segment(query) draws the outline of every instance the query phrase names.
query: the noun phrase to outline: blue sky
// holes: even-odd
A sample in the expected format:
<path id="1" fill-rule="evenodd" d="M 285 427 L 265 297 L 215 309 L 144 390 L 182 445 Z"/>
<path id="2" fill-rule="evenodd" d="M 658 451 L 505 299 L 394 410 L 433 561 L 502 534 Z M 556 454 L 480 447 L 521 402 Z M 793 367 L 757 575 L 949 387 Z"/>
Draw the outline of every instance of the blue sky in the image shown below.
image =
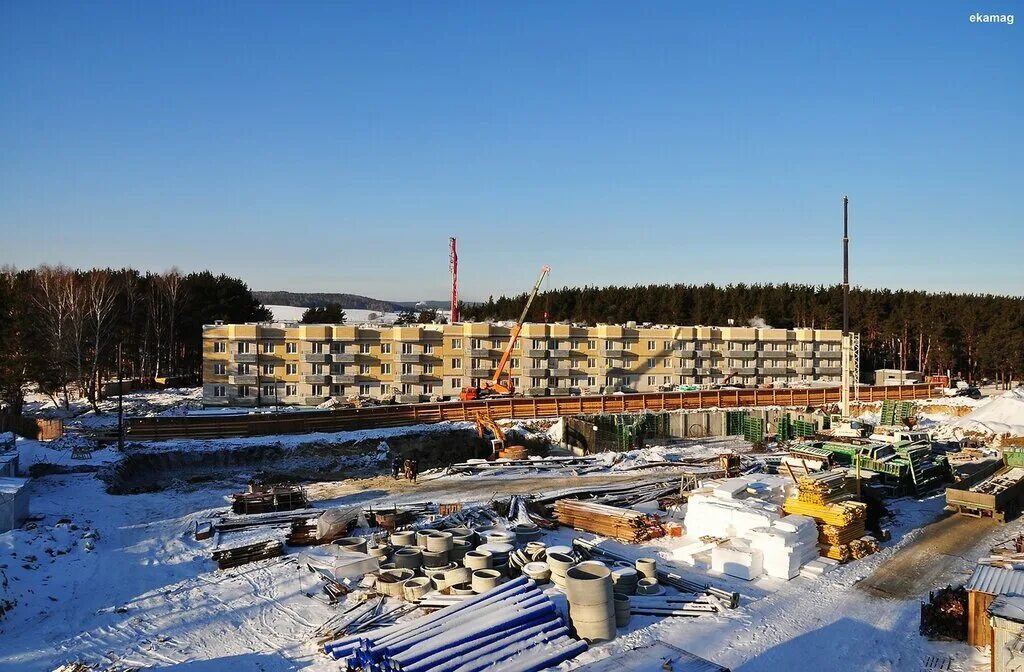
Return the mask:
<path id="1" fill-rule="evenodd" d="M 1024 238 L 1019 193 L 1024 182 L 1024 46 L 1020 25 L 971 24 L 969 14 L 1013 12 L 1014 2 L 704 2 L 634 3 L 569 2 L 303 3 L 226 2 L 0 2 L 0 264 L 58 263 L 214 270 L 240 276 L 256 289 L 345 291 L 398 300 L 447 297 L 447 236 L 459 237 L 461 295 L 469 300 L 528 289 L 542 264 L 551 264 L 553 286 L 681 282 L 836 282 L 840 276 L 841 195 L 850 193 L 854 285 L 1019 294 L 1024 290 Z"/>

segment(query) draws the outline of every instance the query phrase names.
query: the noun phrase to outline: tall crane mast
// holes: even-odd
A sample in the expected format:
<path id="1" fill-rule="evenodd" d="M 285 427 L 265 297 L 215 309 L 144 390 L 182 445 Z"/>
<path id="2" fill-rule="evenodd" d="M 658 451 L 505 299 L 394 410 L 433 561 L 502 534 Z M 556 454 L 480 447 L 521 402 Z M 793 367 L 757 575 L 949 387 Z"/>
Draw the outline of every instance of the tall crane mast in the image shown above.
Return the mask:
<path id="1" fill-rule="evenodd" d="M 472 400 L 483 396 L 510 395 L 514 392 L 509 375 L 505 382 L 500 381 L 504 373 L 525 321 L 529 310 L 540 289 L 545 278 L 550 271 L 550 267 L 545 265 L 542 268 L 539 276 L 533 287 L 518 321 L 512 330 L 509 342 L 504 351 L 501 359 L 491 380 L 479 388 L 475 387 L 464 388 L 460 396 L 461 400 Z"/>
<path id="2" fill-rule="evenodd" d="M 450 318 L 449 322 L 453 324 L 459 322 L 458 295 L 458 285 L 457 287 L 458 268 L 457 241 L 455 237 L 450 237 L 450 269 L 452 280 L 451 293 Z"/>

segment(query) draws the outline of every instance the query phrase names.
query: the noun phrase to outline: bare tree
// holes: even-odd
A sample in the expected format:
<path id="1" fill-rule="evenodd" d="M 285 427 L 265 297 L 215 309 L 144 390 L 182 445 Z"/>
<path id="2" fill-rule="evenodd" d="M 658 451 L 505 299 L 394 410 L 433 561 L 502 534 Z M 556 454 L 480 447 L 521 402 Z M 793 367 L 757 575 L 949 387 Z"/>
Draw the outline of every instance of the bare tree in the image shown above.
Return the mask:
<path id="1" fill-rule="evenodd" d="M 69 402 L 69 393 L 68 386 L 70 378 L 72 315 L 74 309 L 73 272 L 64 267 L 41 266 L 35 271 L 36 289 L 34 300 L 39 310 L 39 316 L 43 326 L 44 342 L 50 367 L 44 380 L 37 381 L 41 389 L 53 399 L 55 404 L 60 403 L 67 409 Z M 58 393 L 61 397 L 59 402 L 57 398 Z"/>
<path id="2" fill-rule="evenodd" d="M 173 268 L 159 277 L 159 283 L 164 301 L 166 302 L 167 316 L 168 373 L 177 373 L 180 354 L 177 350 L 178 346 L 176 336 L 176 324 L 186 292 L 183 282 L 183 278 L 177 268 Z"/>
<path id="3" fill-rule="evenodd" d="M 87 381 L 84 380 L 87 397 L 94 410 L 98 411 L 97 402 L 101 368 L 108 350 L 116 324 L 116 311 L 118 303 L 118 284 L 112 271 L 95 269 L 86 275 L 82 284 L 81 297 L 83 301 L 83 311 L 86 318 L 85 323 L 89 333 L 89 344 L 91 348 Z"/>

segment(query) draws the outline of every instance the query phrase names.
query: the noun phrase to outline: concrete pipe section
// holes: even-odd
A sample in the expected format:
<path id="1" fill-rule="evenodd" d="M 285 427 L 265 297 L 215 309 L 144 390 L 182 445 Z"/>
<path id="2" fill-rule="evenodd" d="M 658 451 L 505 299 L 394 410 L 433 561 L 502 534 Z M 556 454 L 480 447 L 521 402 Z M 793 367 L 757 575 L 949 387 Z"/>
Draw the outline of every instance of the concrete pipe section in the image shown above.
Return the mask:
<path id="1" fill-rule="evenodd" d="M 517 540 L 516 532 L 504 530 L 492 530 L 485 533 L 484 536 L 487 544 L 503 544 L 514 545 Z"/>
<path id="2" fill-rule="evenodd" d="M 656 559 L 652 558 L 641 558 L 636 560 L 635 567 L 641 578 L 657 578 L 656 569 Z"/>
<path id="3" fill-rule="evenodd" d="M 395 547 L 407 547 L 416 545 L 416 533 L 413 531 L 402 531 L 391 534 L 390 539 L 391 545 Z"/>
<path id="4" fill-rule="evenodd" d="M 462 561 L 466 567 L 472 570 L 488 569 L 492 567 L 493 560 L 492 556 L 489 552 L 480 550 L 474 550 L 466 553 Z"/>
<path id="5" fill-rule="evenodd" d="M 410 546 L 399 548 L 394 554 L 392 559 L 397 568 L 417 569 L 422 566 L 422 557 L 421 550 L 417 547 Z"/>
<path id="6" fill-rule="evenodd" d="M 406 601 L 415 601 L 420 599 L 433 590 L 433 587 L 430 579 L 426 577 L 416 577 L 406 581 L 403 585 L 403 596 Z"/>
<path id="7" fill-rule="evenodd" d="M 404 582 L 414 577 L 414 572 L 410 569 L 389 569 L 381 572 L 377 579 L 375 588 L 379 594 L 399 598 L 403 596 L 403 586 Z"/>
<path id="8" fill-rule="evenodd" d="M 497 570 L 491 569 L 481 569 L 473 572 L 471 583 L 474 592 L 479 594 L 495 588 L 502 583 L 503 576 Z"/>
<path id="9" fill-rule="evenodd" d="M 568 598 L 570 619 L 579 637 L 589 641 L 608 641 L 614 639 L 616 634 L 616 619 L 610 570 L 603 563 L 588 561 L 577 565 L 567 570 L 565 578 L 565 590 Z"/>
<path id="10" fill-rule="evenodd" d="M 346 550 L 361 553 L 367 553 L 367 541 L 365 538 L 357 537 L 347 537 L 332 541 L 333 544 Z"/>
<path id="11" fill-rule="evenodd" d="M 449 532 L 437 532 L 432 532 L 425 537 L 426 550 L 434 552 L 447 552 L 451 550 L 453 546 L 453 535 Z"/>
<path id="12" fill-rule="evenodd" d="M 561 587 L 565 587 L 565 577 L 568 570 L 576 564 L 575 558 L 567 553 L 553 552 L 549 549 L 546 555 L 546 561 L 549 567 L 551 573 L 550 578 L 552 582 Z"/>
<path id="13" fill-rule="evenodd" d="M 450 594 L 455 595 L 474 595 L 475 593 L 470 582 L 465 582 L 463 583 L 455 584 L 450 586 L 449 589 Z"/>
<path id="14" fill-rule="evenodd" d="M 639 580 L 637 587 L 637 594 L 642 595 L 660 595 L 664 593 L 664 589 L 658 582 L 656 578 L 644 578 Z"/>
<path id="15" fill-rule="evenodd" d="M 385 545 L 378 545 L 376 546 L 368 547 L 367 552 L 370 556 L 378 559 L 379 561 L 384 562 L 390 557 L 394 550 L 391 546 Z"/>
<path id="16" fill-rule="evenodd" d="M 451 550 L 449 552 L 449 558 L 453 560 L 462 560 L 467 552 L 472 551 L 472 545 L 467 539 L 457 538 L 453 538 Z"/>
<path id="17" fill-rule="evenodd" d="M 626 595 L 616 593 L 614 596 L 614 605 L 616 624 L 617 628 L 622 628 L 628 626 L 631 618 L 630 603 L 630 597 Z"/>
<path id="18" fill-rule="evenodd" d="M 423 529 L 415 532 L 416 545 L 422 548 L 427 548 L 427 540 L 430 535 L 439 532 L 438 530 L 428 529 Z"/>
<path id="19" fill-rule="evenodd" d="M 443 567 L 448 564 L 449 560 L 447 551 L 438 551 L 422 550 L 421 554 L 423 566 L 429 568 L 438 568 Z"/>
<path id="20" fill-rule="evenodd" d="M 640 577 L 638 573 L 632 565 L 622 566 L 616 566 L 612 568 L 613 591 L 625 595 L 632 595 L 636 594 L 638 582 Z"/>
<path id="21" fill-rule="evenodd" d="M 546 562 L 534 561 L 523 566 L 522 573 L 529 578 L 533 580 L 539 585 L 541 585 L 549 582 L 551 575 L 551 570 Z"/>
<path id="22" fill-rule="evenodd" d="M 472 570 L 465 567 L 457 567 L 445 570 L 443 574 L 445 584 L 448 586 L 452 586 L 470 582 L 472 578 Z"/>

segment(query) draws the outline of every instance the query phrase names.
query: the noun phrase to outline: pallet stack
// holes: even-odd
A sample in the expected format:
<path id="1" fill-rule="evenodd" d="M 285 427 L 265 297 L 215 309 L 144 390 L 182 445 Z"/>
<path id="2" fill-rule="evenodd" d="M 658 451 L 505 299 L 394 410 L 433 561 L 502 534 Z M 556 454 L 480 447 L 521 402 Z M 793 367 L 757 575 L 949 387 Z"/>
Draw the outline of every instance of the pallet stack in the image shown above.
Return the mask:
<path id="1" fill-rule="evenodd" d="M 561 525 L 632 543 L 640 543 L 655 538 L 664 536 L 665 532 L 659 520 L 655 517 L 629 509 L 570 499 L 562 499 L 555 502 L 555 515 Z"/>

